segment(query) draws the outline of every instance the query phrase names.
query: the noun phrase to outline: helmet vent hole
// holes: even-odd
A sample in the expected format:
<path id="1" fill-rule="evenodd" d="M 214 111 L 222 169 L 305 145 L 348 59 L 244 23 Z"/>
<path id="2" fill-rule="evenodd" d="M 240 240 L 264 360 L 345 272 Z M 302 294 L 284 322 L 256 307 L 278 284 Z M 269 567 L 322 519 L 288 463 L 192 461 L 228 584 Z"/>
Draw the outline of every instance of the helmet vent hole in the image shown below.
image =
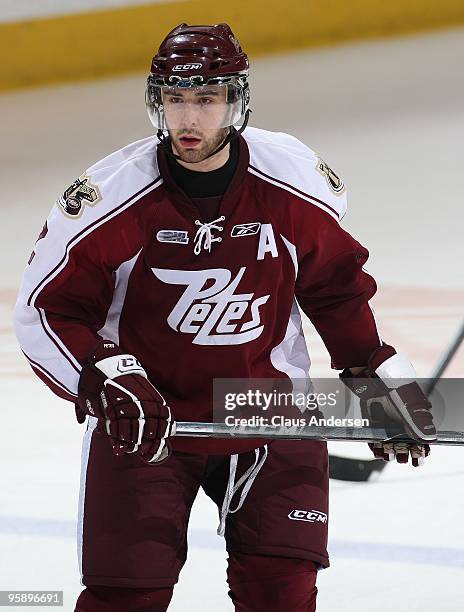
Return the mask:
<path id="1" fill-rule="evenodd" d="M 197 48 L 181 48 L 183 49 L 178 49 L 176 50 L 176 54 L 181 55 L 195 55 L 199 54 L 199 51 L 202 51 Z"/>

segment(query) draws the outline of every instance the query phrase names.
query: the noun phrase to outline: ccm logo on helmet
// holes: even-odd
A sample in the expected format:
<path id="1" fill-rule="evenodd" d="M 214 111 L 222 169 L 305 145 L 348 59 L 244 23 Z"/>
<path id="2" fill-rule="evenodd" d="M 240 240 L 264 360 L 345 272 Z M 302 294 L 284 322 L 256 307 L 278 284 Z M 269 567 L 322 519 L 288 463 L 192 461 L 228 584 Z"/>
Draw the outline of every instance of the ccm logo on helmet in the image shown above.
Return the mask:
<path id="1" fill-rule="evenodd" d="M 325 513 L 315 510 L 308 511 L 304 510 L 294 510 L 289 513 L 288 518 L 292 520 L 299 520 L 309 522 L 316 522 L 327 523 L 327 516 Z"/>
<path id="2" fill-rule="evenodd" d="M 181 71 L 194 70 L 198 70 L 202 68 L 202 64 L 198 63 L 188 63 L 186 64 L 180 64 L 176 65 L 173 67 L 173 71 Z"/>

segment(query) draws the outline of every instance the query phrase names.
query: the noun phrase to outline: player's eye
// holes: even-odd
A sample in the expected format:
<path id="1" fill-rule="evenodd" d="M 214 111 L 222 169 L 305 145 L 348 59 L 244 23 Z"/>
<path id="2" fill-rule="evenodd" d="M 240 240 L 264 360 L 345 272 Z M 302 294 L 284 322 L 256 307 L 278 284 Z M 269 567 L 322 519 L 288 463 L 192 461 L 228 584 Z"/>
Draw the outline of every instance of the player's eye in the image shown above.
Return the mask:
<path id="1" fill-rule="evenodd" d="M 200 103 L 203 105 L 207 105 L 213 102 L 213 99 L 209 97 L 204 97 L 200 98 Z"/>
<path id="2" fill-rule="evenodd" d="M 181 103 L 183 102 L 183 98 L 180 97 L 170 96 L 168 99 L 169 102 L 173 104 Z"/>

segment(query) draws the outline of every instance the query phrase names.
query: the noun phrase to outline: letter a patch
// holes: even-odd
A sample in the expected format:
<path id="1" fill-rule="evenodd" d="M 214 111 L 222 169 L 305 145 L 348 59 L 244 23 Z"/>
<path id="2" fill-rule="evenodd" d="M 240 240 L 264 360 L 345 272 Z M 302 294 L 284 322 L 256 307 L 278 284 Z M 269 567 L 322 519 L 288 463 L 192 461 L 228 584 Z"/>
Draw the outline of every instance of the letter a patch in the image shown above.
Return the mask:
<path id="1" fill-rule="evenodd" d="M 270 253 L 274 257 L 278 257 L 278 252 L 273 230 L 271 224 L 262 224 L 260 233 L 257 260 L 263 260 L 266 253 Z"/>

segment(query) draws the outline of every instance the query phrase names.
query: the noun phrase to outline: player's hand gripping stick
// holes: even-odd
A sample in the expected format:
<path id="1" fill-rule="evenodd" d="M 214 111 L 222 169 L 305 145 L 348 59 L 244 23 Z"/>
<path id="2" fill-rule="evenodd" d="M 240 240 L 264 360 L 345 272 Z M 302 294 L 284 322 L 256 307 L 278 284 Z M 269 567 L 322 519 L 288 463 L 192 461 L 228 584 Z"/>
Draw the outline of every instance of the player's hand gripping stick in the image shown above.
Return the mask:
<path id="1" fill-rule="evenodd" d="M 430 452 L 429 442 L 436 441 L 437 435 L 431 412 L 431 404 L 416 381 L 412 380 L 417 376 L 413 367 L 405 356 L 397 353 L 393 347 L 384 344 L 370 356 L 367 367 L 354 375 L 349 368 L 343 371 L 339 376 L 353 393 L 359 397 L 362 416 L 369 419 L 375 428 L 376 422 L 383 427 L 388 419 L 402 425 L 406 435 L 425 443 L 408 443 L 400 440 L 396 441 L 392 439 L 381 442 L 370 443 L 369 446 L 376 457 L 388 461 L 396 458 L 398 463 L 407 463 L 410 455 L 414 466 L 421 465 Z M 398 379 L 406 378 L 410 380 L 402 385 L 398 385 Z M 384 421 L 379 424 L 379 418 Z"/>
<path id="2" fill-rule="evenodd" d="M 167 437 L 175 432 L 169 406 L 155 387 L 148 381 L 146 372 L 136 358 L 132 355 L 123 353 L 114 343 L 103 340 L 92 353 L 83 367 L 78 385 L 78 403 L 76 407 L 76 414 L 79 421 L 83 422 L 85 415 L 91 415 L 104 421 L 114 454 L 135 453 L 148 463 L 155 463 L 164 460 L 170 453 L 170 445 Z"/>

